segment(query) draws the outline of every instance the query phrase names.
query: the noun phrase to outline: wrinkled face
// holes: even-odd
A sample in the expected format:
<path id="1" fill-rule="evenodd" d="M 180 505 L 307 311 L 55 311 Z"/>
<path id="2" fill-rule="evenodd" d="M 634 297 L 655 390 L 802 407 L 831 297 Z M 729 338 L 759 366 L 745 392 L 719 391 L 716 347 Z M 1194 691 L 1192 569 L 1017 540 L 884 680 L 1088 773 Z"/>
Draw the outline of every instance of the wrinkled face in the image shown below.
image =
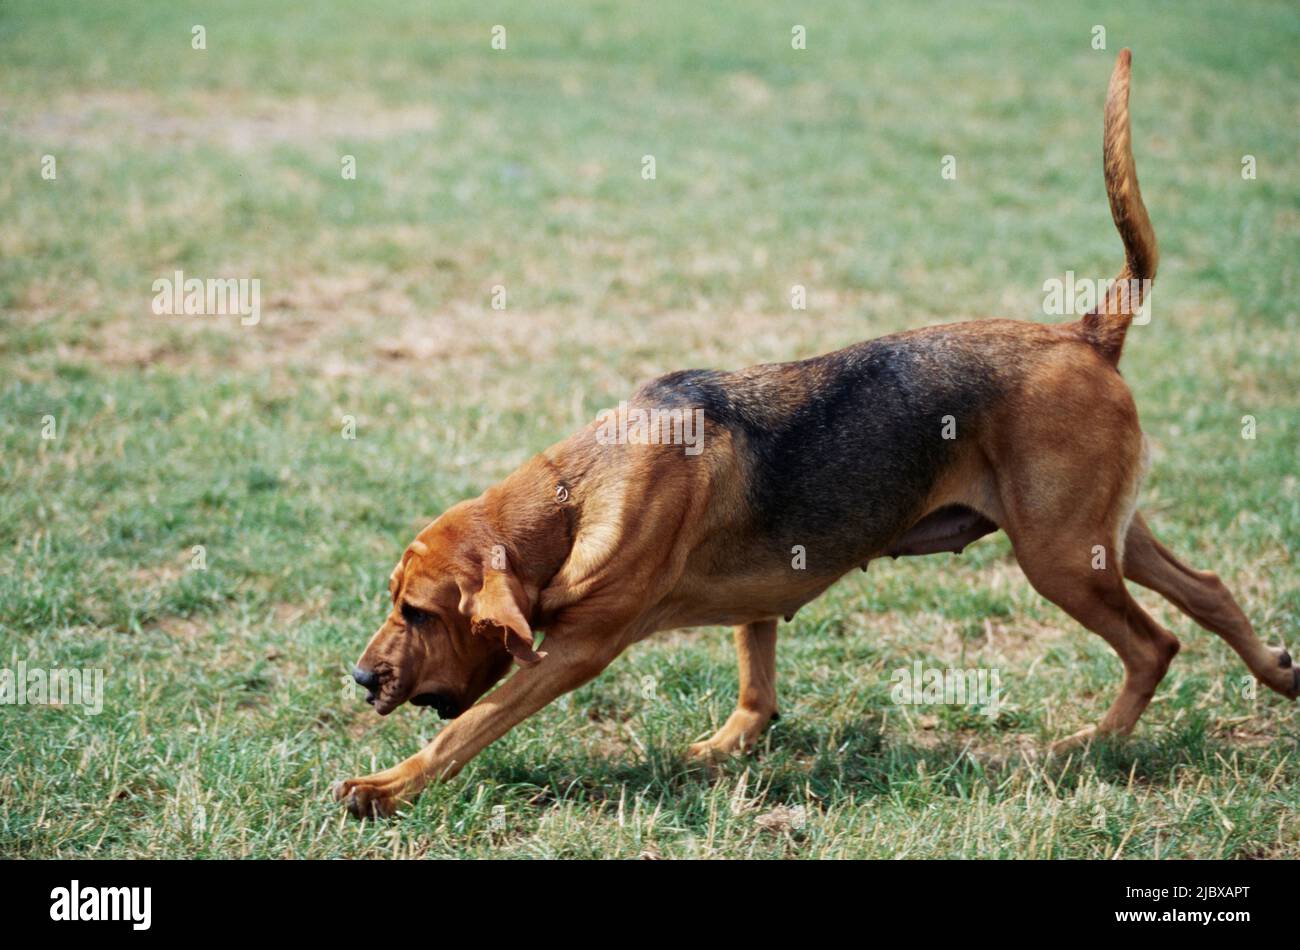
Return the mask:
<path id="1" fill-rule="evenodd" d="M 414 705 L 431 707 L 443 718 L 455 718 L 493 686 L 510 669 L 511 657 L 500 639 L 475 633 L 471 616 L 464 612 L 466 599 L 448 564 L 433 554 L 430 546 L 418 540 L 409 547 L 390 579 L 391 611 L 366 648 L 353 673 L 355 680 L 370 691 L 367 699 L 383 717 L 408 700 Z"/>

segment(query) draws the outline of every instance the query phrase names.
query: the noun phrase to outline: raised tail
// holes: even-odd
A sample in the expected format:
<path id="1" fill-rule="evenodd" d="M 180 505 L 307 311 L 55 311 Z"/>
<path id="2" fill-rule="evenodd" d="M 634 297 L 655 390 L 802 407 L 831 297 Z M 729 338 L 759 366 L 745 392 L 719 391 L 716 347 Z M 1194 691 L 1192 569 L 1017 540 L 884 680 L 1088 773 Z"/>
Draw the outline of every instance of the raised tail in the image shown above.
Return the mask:
<path id="1" fill-rule="evenodd" d="M 1127 331 L 1155 277 L 1158 260 L 1158 249 L 1153 229 L 1141 196 L 1132 153 L 1128 102 L 1130 79 L 1131 50 L 1121 50 L 1111 76 L 1104 113 L 1104 173 L 1112 216 L 1125 248 L 1125 265 L 1097 309 L 1082 317 L 1083 332 L 1093 346 L 1113 363 L 1118 363 Z"/>

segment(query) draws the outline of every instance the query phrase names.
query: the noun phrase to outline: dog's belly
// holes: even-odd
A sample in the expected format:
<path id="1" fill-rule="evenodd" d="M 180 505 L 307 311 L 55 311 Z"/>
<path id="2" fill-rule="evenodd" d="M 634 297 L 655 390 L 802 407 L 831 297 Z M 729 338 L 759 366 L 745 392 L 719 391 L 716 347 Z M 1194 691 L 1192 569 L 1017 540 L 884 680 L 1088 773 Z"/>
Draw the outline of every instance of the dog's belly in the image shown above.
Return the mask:
<path id="1" fill-rule="evenodd" d="M 720 576 L 700 577 L 675 591 L 666 604 L 656 629 L 743 624 L 771 618 L 789 618 L 831 586 L 842 575 L 797 578 L 793 583 L 788 571 L 727 577 Z"/>
<path id="2" fill-rule="evenodd" d="M 947 552 L 961 553 L 968 544 L 998 529 L 993 521 L 963 504 L 944 505 L 917 521 L 885 547 L 876 547 L 862 555 L 811 574 L 801 553 L 795 553 L 789 564 L 773 563 L 765 565 L 751 561 L 743 574 L 687 572 L 694 580 L 673 593 L 671 614 L 664 626 L 677 627 L 741 624 L 772 617 L 789 619 L 805 605 L 815 599 L 849 571 L 860 566 L 864 571 L 870 559 L 877 556 L 899 557 Z"/>

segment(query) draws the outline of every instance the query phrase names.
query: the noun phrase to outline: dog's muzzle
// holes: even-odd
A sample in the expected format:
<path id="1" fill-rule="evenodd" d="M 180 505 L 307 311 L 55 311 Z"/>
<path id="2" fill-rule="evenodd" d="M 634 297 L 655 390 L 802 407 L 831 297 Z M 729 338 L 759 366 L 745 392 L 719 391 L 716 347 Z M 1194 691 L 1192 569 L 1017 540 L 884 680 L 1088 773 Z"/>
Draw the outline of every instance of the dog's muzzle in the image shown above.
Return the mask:
<path id="1" fill-rule="evenodd" d="M 352 677 L 357 683 L 368 691 L 366 702 L 372 705 L 376 702 L 380 678 L 378 674 L 372 671 L 356 666 L 352 671 Z"/>

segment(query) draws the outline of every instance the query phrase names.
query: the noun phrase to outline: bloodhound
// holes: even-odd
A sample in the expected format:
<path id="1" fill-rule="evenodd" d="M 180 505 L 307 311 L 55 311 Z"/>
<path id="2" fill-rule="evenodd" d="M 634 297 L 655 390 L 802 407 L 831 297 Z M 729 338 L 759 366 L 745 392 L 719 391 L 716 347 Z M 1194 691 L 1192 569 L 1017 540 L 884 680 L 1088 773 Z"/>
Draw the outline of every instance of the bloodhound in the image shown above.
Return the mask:
<path id="1" fill-rule="evenodd" d="M 1300 691 L 1300 672 L 1283 649 L 1266 647 L 1218 577 L 1186 566 L 1155 538 L 1136 505 L 1148 457 L 1133 398 L 1117 367 L 1127 330 L 1157 271 L 1157 245 L 1134 171 L 1128 109 L 1130 51 L 1123 50 L 1112 73 L 1104 114 L 1104 174 L 1112 215 L 1125 249 L 1125 265 L 1094 311 L 1063 326 L 995 319 L 929 327 L 864 342 L 820 357 L 735 371 L 689 370 L 654 379 L 617 410 L 617 425 L 597 421 L 531 459 L 500 483 L 444 512 L 410 544 L 390 578 L 391 610 L 357 662 L 353 675 L 381 716 L 410 701 L 451 720 L 425 748 L 390 769 L 335 784 L 334 793 L 357 816 L 387 816 L 431 782 L 452 777 L 483 748 L 553 700 L 591 680 L 628 647 L 660 630 L 703 625 L 733 625 L 740 670 L 738 706 L 714 736 L 691 747 L 690 755 L 707 758 L 746 750 L 776 714 L 775 665 L 777 625 L 849 572 L 879 557 L 954 551 L 995 530 L 1005 531 L 1023 570 L 1036 590 L 1113 646 L 1125 670 L 1119 696 L 1098 723 L 1054 744 L 1053 750 L 1131 731 L 1179 649 L 1179 641 L 1133 601 L 1124 580 L 1150 588 L 1229 643 L 1261 682 L 1293 700 Z M 647 434 L 645 418 L 671 421 Z"/>

